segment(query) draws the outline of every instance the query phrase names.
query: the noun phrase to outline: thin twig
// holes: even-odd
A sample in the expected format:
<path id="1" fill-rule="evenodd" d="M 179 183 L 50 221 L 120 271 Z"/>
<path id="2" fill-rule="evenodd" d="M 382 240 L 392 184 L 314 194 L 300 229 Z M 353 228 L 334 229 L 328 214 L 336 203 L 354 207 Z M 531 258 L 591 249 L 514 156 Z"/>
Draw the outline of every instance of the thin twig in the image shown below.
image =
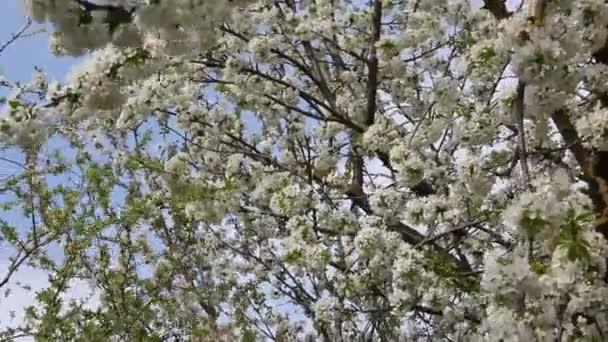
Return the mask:
<path id="1" fill-rule="evenodd" d="M 1 53 L 11 44 L 20 38 L 22 38 L 26 36 L 30 36 L 32 34 L 25 34 L 25 31 L 30 27 L 32 23 L 32 19 L 28 17 L 27 16 L 27 20 L 23 27 L 16 33 L 12 34 L 11 38 L 6 42 L 2 45 L 0 47 L 0 53 Z"/>
<path id="2" fill-rule="evenodd" d="M 528 155 L 527 154 L 525 133 L 524 124 L 524 95 L 526 86 L 524 82 L 520 81 L 517 86 L 516 95 L 515 101 L 513 107 L 515 118 L 518 130 L 518 139 L 519 159 L 526 186 L 527 188 L 530 184 L 530 179 L 528 163 L 527 159 Z"/>
<path id="3" fill-rule="evenodd" d="M 415 248 L 418 248 L 428 244 L 433 243 L 440 239 L 444 237 L 467 229 L 480 224 L 482 222 L 480 221 L 472 221 L 474 222 L 467 223 L 463 225 L 449 229 L 441 233 L 428 237 L 415 246 Z"/>

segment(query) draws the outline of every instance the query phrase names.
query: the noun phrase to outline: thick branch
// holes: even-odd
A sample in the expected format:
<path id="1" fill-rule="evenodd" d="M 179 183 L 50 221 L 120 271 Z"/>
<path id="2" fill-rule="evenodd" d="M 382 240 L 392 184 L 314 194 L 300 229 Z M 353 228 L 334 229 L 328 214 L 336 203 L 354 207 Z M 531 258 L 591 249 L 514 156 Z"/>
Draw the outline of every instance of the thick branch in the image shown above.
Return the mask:
<path id="1" fill-rule="evenodd" d="M 432 184 L 424 180 L 423 180 L 412 187 L 411 186 L 411 190 L 417 195 L 423 197 L 435 194 L 437 193 Z M 389 155 L 382 151 L 376 151 L 376 154 L 382 163 L 384 167 L 385 167 L 392 172 L 397 172 L 392 166 Z"/>
<path id="2" fill-rule="evenodd" d="M 607 37 L 606 41 L 602 47 L 593 54 L 593 56 L 596 60 L 598 62 L 604 64 L 608 64 L 608 39 Z"/>
<path id="3" fill-rule="evenodd" d="M 562 137 L 566 145 L 571 147 L 570 149 L 579 165 L 583 168 L 583 172 L 587 175 L 588 165 L 588 151 L 583 146 L 581 142 L 574 126 L 570 121 L 567 113 L 563 108 L 553 113 L 551 117 Z"/>
<path id="4" fill-rule="evenodd" d="M 376 44 L 380 38 L 381 31 L 382 11 L 382 0 L 374 0 L 372 23 L 372 28 L 370 50 L 369 56 L 367 61 L 368 67 L 368 78 L 366 91 L 367 105 L 366 112 L 365 123 L 368 127 L 373 124 L 375 119 L 376 104 L 378 81 L 378 61 L 377 57 Z"/>
<path id="5" fill-rule="evenodd" d="M 110 5 L 101 4 L 97 4 L 89 1 L 83 0 L 73 0 L 81 7 L 83 11 L 88 14 L 88 18 L 91 18 L 90 15 L 91 12 L 105 12 L 105 16 L 104 21 L 109 26 L 110 32 L 113 32 L 119 25 L 131 23 L 133 19 L 133 13 L 135 12 L 135 8 L 128 10 L 123 7 Z"/>
<path id="6" fill-rule="evenodd" d="M 583 173 L 583 179 L 588 183 L 589 187 L 587 192 L 593 203 L 595 212 L 599 215 L 598 222 L 596 230 L 601 233 L 608 239 L 608 221 L 606 217 L 607 202 L 605 197 L 608 197 L 608 189 L 606 185 L 608 177 L 603 176 L 606 172 L 605 168 L 608 158 L 605 153 L 594 153 L 583 146 L 574 126 L 571 122 L 566 111 L 562 109 L 552 113 L 552 119 L 557 128 L 569 149 L 573 154 Z"/>
<path id="7" fill-rule="evenodd" d="M 486 9 L 491 12 L 494 16 L 495 17 L 500 20 L 509 17 L 511 14 L 507 9 L 505 0 L 484 0 L 484 4 L 483 8 Z"/>
<path id="8" fill-rule="evenodd" d="M 413 246 L 417 246 L 423 243 L 429 243 L 433 249 L 448 260 L 452 261 L 457 267 L 459 271 L 468 274 L 472 273 L 472 270 L 467 263 L 459 259 L 437 244 L 433 241 L 429 242 L 425 242 L 427 237 L 419 232 L 415 229 L 405 224 L 398 220 L 394 220 L 393 222 L 388 222 L 389 229 L 400 234 L 403 241 Z M 352 202 L 364 212 L 368 215 L 375 215 L 369 203 L 367 195 L 362 190 L 358 193 L 349 192 L 347 195 Z"/>
<path id="9" fill-rule="evenodd" d="M 518 143 L 519 159 L 523 176 L 527 187 L 530 183 L 530 177 L 528 164 L 525 132 L 524 121 L 524 104 L 525 86 L 526 88 L 525 82 L 519 81 L 516 92 L 516 96 L 513 108 L 516 122 L 518 129 Z"/>

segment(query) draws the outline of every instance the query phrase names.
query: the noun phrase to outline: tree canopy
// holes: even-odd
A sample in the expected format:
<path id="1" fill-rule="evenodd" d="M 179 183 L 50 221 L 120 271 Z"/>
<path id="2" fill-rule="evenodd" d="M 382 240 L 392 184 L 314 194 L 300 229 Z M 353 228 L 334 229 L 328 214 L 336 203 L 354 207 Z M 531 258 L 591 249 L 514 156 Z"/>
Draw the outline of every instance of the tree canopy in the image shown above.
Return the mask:
<path id="1" fill-rule="evenodd" d="M 36 299 L 19 319 L 3 324 L 2 340 L 28 335 L 42 341 L 608 341 L 608 4 L 603 0 L 472 1 L 468 0 L 20 0 L 31 19 L 52 24 L 51 52 L 84 58 L 63 81 L 50 80 L 40 66 L 28 84 L 0 77 L 0 86 L 9 92 L 0 102 L 0 160 L 16 170 L 0 178 L 0 248 L 7 268 L 0 270 L 0 288 L 8 297 L 14 287 L 34 291 Z M 15 280 L 17 274 L 33 269 L 48 273 L 48 284 L 25 284 Z M 78 287 L 89 286 L 91 298 L 72 298 L 69 293 Z M 17 225 L 11 215 L 28 218 Z"/>

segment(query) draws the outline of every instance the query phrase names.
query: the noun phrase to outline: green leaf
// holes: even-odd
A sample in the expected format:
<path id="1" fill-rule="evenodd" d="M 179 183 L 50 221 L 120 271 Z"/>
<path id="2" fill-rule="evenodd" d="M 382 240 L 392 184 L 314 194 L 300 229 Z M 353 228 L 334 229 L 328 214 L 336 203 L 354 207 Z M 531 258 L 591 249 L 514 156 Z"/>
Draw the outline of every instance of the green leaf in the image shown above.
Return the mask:
<path id="1" fill-rule="evenodd" d="M 534 259 L 530 264 L 530 268 L 532 272 L 538 275 L 541 275 L 546 273 L 549 269 L 550 265 L 548 262 L 542 260 Z"/>
<path id="2" fill-rule="evenodd" d="M 298 262 L 302 257 L 302 253 L 298 250 L 292 250 L 285 254 L 284 259 L 285 263 L 293 265 L 297 264 Z"/>
<path id="3" fill-rule="evenodd" d="M 522 227 L 529 235 L 533 236 L 541 232 L 547 224 L 548 222 L 542 218 L 538 216 L 530 210 L 526 209 L 523 213 L 520 223 Z"/>
<path id="4" fill-rule="evenodd" d="M 256 340 L 256 334 L 254 331 L 248 330 L 246 331 L 245 331 L 242 338 L 242 342 L 255 342 Z"/>
<path id="5" fill-rule="evenodd" d="M 593 213 L 586 212 L 578 215 L 574 209 L 570 208 L 567 214 L 564 222 L 560 227 L 560 232 L 555 243 L 555 248 L 562 248 L 566 249 L 568 259 L 573 262 L 579 260 L 589 260 L 591 256 L 589 250 L 590 246 L 589 242 L 584 239 L 581 233 L 582 229 L 581 224 L 593 217 Z"/>

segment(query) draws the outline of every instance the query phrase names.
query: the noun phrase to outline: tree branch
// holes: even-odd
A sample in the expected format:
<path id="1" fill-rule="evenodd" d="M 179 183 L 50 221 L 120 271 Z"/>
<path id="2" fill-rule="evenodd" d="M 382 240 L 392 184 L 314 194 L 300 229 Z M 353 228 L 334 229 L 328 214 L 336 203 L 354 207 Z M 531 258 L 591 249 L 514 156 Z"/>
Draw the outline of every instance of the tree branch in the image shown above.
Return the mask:
<path id="1" fill-rule="evenodd" d="M 518 129 L 518 143 L 519 159 L 521 167 L 522 173 L 527 187 L 530 183 L 530 177 L 528 164 L 526 143 L 524 121 L 524 102 L 525 86 L 526 88 L 525 82 L 519 81 L 516 92 L 516 96 L 515 101 L 513 107 L 515 119 Z"/>
<path id="2" fill-rule="evenodd" d="M 474 222 L 467 223 L 460 226 L 449 229 L 441 233 L 426 238 L 415 246 L 418 248 L 435 242 L 449 235 L 461 232 L 482 223 L 481 221 L 472 221 Z"/>
<path id="3" fill-rule="evenodd" d="M 11 38 L 6 42 L 0 46 L 0 53 L 2 53 L 7 47 L 20 38 L 26 36 L 25 31 L 30 27 L 32 23 L 32 19 L 28 17 L 26 23 L 17 33 L 12 34 Z"/>
<path id="4" fill-rule="evenodd" d="M 373 124 L 375 120 L 376 103 L 378 82 L 378 63 L 376 47 L 376 43 L 379 41 L 381 33 L 382 9 L 382 0 L 374 0 L 373 9 L 371 39 L 369 56 L 367 60 L 368 70 L 368 78 L 366 92 L 367 104 L 365 121 L 365 125 L 369 126 Z"/>
<path id="5" fill-rule="evenodd" d="M 403 241 L 413 246 L 417 246 L 423 243 L 428 238 L 415 229 L 405 224 L 398 220 L 394 220 L 393 222 L 388 222 L 387 224 L 390 230 L 399 233 Z M 455 264 L 459 271 L 463 273 L 471 273 L 473 272 L 469 265 L 448 252 L 447 250 L 436 244 L 436 241 L 431 241 L 427 243 L 431 245 L 432 249 Z M 375 215 L 369 203 L 367 195 L 362 191 L 358 193 L 351 193 L 353 192 L 346 193 L 351 201 L 364 212 L 368 215 Z"/>
<path id="6" fill-rule="evenodd" d="M 486 9 L 492 13 L 494 17 L 495 17 L 500 20 L 507 18 L 512 14 L 507 10 L 506 5 L 506 1 L 504 0 L 484 0 L 484 5 L 482 8 Z"/>
<path id="7" fill-rule="evenodd" d="M 83 0 L 73 0 L 88 14 L 96 11 L 105 12 L 106 15 L 104 19 L 104 23 L 108 24 L 110 32 L 115 32 L 114 31 L 119 25 L 131 23 L 133 19 L 133 14 L 137 8 L 133 8 L 129 10 L 123 7 L 118 6 L 97 4 L 89 1 Z"/>

